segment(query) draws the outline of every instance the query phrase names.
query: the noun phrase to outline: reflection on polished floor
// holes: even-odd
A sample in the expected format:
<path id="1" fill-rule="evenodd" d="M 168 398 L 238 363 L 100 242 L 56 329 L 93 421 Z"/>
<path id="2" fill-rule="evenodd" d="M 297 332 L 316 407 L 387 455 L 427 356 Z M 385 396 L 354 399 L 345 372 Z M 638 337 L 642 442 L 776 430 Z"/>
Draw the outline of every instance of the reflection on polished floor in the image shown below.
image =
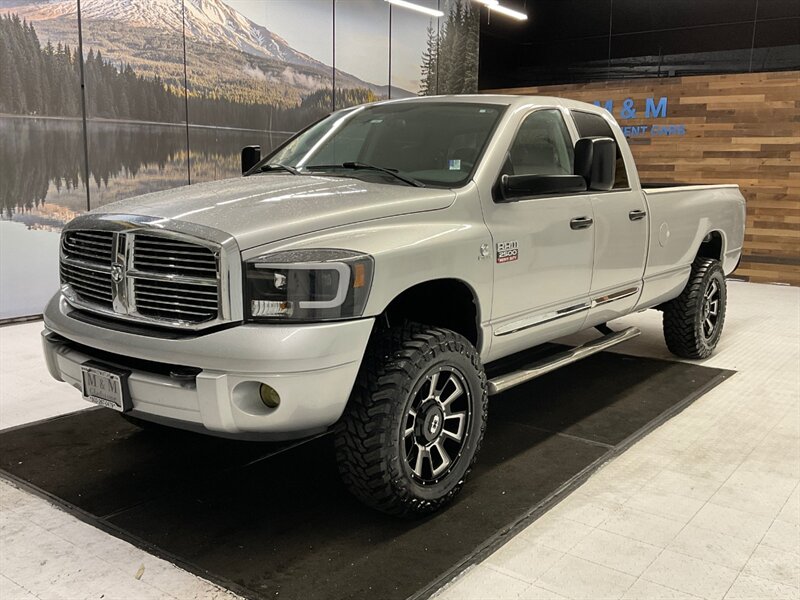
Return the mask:
<path id="1" fill-rule="evenodd" d="M 729 310 L 724 335 L 715 355 L 700 364 L 737 370 L 736 374 L 601 469 L 591 479 L 480 565 L 476 566 L 437 595 L 438 600 L 505 598 L 534 599 L 562 598 L 583 599 L 608 598 L 641 599 L 683 598 L 776 600 L 800 598 L 800 365 L 800 291 L 796 288 L 729 282 Z M 615 326 L 636 325 L 644 334 L 615 351 L 636 355 L 669 358 L 660 333 L 660 313 L 649 311 L 615 321 Z M 578 342 L 586 336 L 582 334 L 565 341 Z"/>
<path id="2" fill-rule="evenodd" d="M 703 364 L 736 370 L 736 374 L 601 469 L 581 487 L 488 558 L 438 593 L 443 598 L 800 598 L 800 372 L 800 294 L 798 289 L 730 282 L 729 317 L 718 353 Z M 121 597 L 126 598 L 220 598 L 233 596 L 211 584 L 62 512 L 41 499 L 0 482 L 0 597 L 19 598 Z M 38 336 L 41 322 L 1 328 L 0 426 L 6 428 L 86 406 L 72 391 L 49 380 L 39 357 Z M 617 325 L 639 325 L 644 335 L 618 349 L 625 354 L 670 358 L 662 342 L 658 312 L 649 312 L 622 319 Z"/>

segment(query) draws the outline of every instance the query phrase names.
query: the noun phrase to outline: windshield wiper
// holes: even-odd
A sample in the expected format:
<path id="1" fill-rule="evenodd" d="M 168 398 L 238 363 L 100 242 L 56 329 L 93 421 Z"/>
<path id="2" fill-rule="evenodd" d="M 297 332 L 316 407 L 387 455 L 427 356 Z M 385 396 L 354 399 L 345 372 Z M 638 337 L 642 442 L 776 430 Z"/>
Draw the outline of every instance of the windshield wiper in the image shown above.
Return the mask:
<path id="1" fill-rule="evenodd" d="M 409 185 L 416 187 L 425 187 L 423 183 L 410 177 L 399 174 L 396 169 L 391 169 L 360 162 L 349 161 L 340 164 L 332 165 L 311 165 L 305 169 L 318 169 L 341 168 L 353 170 L 372 170 L 387 174 Z"/>
<path id="2" fill-rule="evenodd" d="M 279 163 L 270 163 L 262 166 L 259 171 L 264 172 L 280 170 L 288 172 L 294 175 L 302 175 L 296 168 L 286 165 Z"/>

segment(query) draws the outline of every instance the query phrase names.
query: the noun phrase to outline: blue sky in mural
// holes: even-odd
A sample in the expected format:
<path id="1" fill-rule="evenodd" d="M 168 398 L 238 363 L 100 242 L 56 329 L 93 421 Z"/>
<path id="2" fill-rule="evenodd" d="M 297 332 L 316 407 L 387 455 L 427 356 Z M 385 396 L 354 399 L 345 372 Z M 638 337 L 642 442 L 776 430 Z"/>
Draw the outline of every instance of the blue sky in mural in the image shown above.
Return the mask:
<path id="1" fill-rule="evenodd" d="M 376 84 L 386 84 L 388 55 L 387 41 L 389 5 L 383 0 L 337 0 L 337 68 Z M 227 4 L 248 18 L 282 37 L 294 48 L 328 64 L 332 63 L 332 0 L 224 0 Z M 419 88 L 420 62 L 426 39 L 426 30 L 430 17 L 401 8 L 393 7 L 392 85 L 416 92 Z M 437 8 L 438 0 L 415 0 L 421 5 Z M 357 51 L 348 51 L 347 44 L 357 47 Z"/>
<path id="2" fill-rule="evenodd" d="M 330 0 L 223 0 L 230 6 L 248 18 L 282 37 L 294 48 L 328 64 L 332 62 L 332 4 Z"/>
<path id="3" fill-rule="evenodd" d="M 403 8 L 393 7 L 392 28 L 392 86 L 399 87 L 415 93 L 419 91 L 420 83 L 420 67 L 427 40 L 427 28 L 432 20 L 429 16 Z M 415 3 L 435 9 L 439 4 L 438 0 L 414 0 Z M 438 27 L 434 17 L 432 26 Z M 440 3 L 445 5 L 445 0 Z"/>

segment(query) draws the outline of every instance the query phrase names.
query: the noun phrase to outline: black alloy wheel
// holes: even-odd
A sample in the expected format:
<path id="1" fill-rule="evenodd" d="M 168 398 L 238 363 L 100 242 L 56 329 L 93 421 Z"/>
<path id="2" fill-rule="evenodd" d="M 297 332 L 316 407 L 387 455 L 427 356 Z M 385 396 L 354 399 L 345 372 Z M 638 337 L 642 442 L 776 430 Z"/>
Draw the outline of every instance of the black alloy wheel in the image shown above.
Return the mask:
<path id="1" fill-rule="evenodd" d="M 452 366 L 438 366 L 419 382 L 406 412 L 405 427 L 403 433 L 406 466 L 415 480 L 423 485 L 437 484 L 455 467 L 463 454 L 471 420 L 471 408 L 470 389 L 463 374 Z"/>
<path id="2" fill-rule="evenodd" d="M 368 506 L 394 516 L 410 517 L 428 514 L 439 509 L 454 498 L 463 486 L 478 453 L 486 426 L 488 399 L 486 377 L 477 351 L 466 338 L 450 330 L 413 323 L 375 331 L 363 359 L 361 369 L 346 409 L 334 431 L 337 460 L 342 481 L 355 496 Z"/>
<path id="3" fill-rule="evenodd" d="M 691 359 L 703 359 L 711 355 L 719 342 L 724 324 L 726 313 L 727 292 L 725 276 L 720 261 L 713 259 L 698 257 L 692 265 L 689 281 L 679 296 L 663 305 L 663 327 L 665 340 L 670 351 L 678 357 Z"/>

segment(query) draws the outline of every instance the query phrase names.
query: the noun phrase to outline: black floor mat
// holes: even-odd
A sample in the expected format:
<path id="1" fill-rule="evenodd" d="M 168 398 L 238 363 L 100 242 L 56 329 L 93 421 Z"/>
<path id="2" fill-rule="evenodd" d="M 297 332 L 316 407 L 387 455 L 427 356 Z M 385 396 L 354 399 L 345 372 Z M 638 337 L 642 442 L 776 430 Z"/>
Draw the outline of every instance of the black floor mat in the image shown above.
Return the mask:
<path id="1" fill-rule="evenodd" d="M 351 498 L 338 482 L 330 437 L 322 437 L 299 446 L 235 442 L 174 431 L 166 435 L 140 431 L 107 409 L 91 410 L 0 433 L 0 468 L 7 476 L 56 501 L 76 515 L 251 598 L 333 599 L 346 598 L 403 598 L 427 595 L 442 581 L 502 542 L 503 536 L 534 518 L 564 485 L 575 484 L 603 462 L 727 377 L 730 372 L 687 364 L 601 353 L 491 399 L 489 425 L 478 465 L 456 502 L 438 514 L 416 522 L 400 521 L 369 511 Z"/>

